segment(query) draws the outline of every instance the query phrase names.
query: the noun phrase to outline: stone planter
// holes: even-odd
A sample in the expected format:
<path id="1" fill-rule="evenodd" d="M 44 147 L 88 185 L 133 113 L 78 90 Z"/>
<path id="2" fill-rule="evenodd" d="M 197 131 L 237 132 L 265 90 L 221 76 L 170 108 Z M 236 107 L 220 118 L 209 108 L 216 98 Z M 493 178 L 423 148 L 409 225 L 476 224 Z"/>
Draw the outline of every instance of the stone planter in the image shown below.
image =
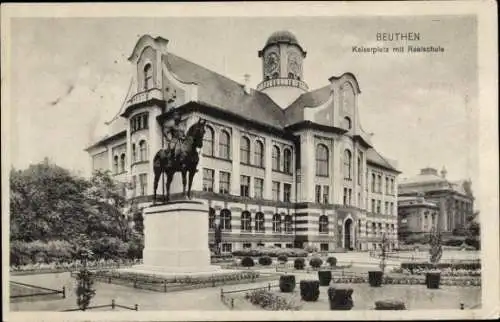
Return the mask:
<path id="1" fill-rule="evenodd" d="M 295 289 L 296 281 L 295 276 L 293 275 L 282 275 L 281 277 L 280 275 L 279 287 L 281 292 L 287 292 L 287 293 L 291 292 Z"/>
<path id="2" fill-rule="evenodd" d="M 397 300 L 383 300 L 379 301 L 375 301 L 375 310 L 406 310 L 405 304 L 401 301 Z"/>
<path id="3" fill-rule="evenodd" d="M 315 301 L 319 298 L 320 291 L 319 290 L 319 281 L 315 280 L 303 280 L 301 281 L 300 282 L 300 289 L 301 299 L 308 302 Z"/>
<path id="4" fill-rule="evenodd" d="M 329 286 L 330 282 L 332 279 L 332 272 L 330 271 L 318 271 L 318 277 L 320 286 Z"/>
<path id="5" fill-rule="evenodd" d="M 353 302 L 352 297 L 353 289 L 336 289 L 333 287 L 329 287 L 328 291 L 328 295 L 330 307 L 330 310 L 351 310 L 353 306 Z"/>
<path id="6" fill-rule="evenodd" d="M 383 272 L 381 271 L 370 271 L 368 272 L 369 282 L 370 286 L 375 287 L 379 287 L 382 285 L 383 277 Z"/>
<path id="7" fill-rule="evenodd" d="M 439 289 L 440 283 L 440 272 L 429 272 L 427 273 L 426 274 L 426 284 L 428 289 Z"/>

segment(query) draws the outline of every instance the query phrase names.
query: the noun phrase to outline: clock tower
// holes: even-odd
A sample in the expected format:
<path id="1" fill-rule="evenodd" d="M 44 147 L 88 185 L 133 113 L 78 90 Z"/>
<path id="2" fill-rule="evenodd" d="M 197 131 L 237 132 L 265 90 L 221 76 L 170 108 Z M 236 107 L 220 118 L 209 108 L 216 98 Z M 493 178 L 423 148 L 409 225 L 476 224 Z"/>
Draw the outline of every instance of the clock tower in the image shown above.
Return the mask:
<path id="1" fill-rule="evenodd" d="M 262 60 L 263 72 L 263 81 L 257 86 L 257 90 L 267 94 L 272 99 L 283 109 L 287 107 L 302 94 L 308 91 L 308 86 L 303 80 L 303 60 L 306 56 L 306 53 L 300 45 L 297 39 L 291 32 L 285 31 L 276 31 L 268 39 L 263 49 L 257 53 Z"/>

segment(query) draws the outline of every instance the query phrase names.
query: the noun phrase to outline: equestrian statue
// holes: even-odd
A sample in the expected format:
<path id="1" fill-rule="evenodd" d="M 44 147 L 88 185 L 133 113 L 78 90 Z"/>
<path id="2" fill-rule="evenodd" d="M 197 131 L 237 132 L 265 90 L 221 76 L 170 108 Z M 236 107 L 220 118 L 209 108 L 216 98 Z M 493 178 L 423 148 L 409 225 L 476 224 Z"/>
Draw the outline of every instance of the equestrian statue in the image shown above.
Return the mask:
<path id="1" fill-rule="evenodd" d="M 156 194 L 158 183 L 162 173 L 166 174 L 166 192 L 165 201 L 169 202 L 170 196 L 170 188 L 175 172 L 181 172 L 183 188 L 183 197 L 191 199 L 191 192 L 192 182 L 197 169 L 199 158 L 197 149 L 202 147 L 206 121 L 200 118 L 199 121 L 192 125 L 185 134 L 181 124 L 181 117 L 177 110 L 173 112 L 174 125 L 170 127 L 164 132 L 162 128 L 162 134 L 166 138 L 168 143 L 167 148 L 163 148 L 157 152 L 153 160 L 154 180 L 154 189 L 153 204 L 156 204 Z M 188 174 L 188 182 L 186 182 L 186 174 Z M 186 184 L 188 184 L 187 195 L 186 192 Z"/>

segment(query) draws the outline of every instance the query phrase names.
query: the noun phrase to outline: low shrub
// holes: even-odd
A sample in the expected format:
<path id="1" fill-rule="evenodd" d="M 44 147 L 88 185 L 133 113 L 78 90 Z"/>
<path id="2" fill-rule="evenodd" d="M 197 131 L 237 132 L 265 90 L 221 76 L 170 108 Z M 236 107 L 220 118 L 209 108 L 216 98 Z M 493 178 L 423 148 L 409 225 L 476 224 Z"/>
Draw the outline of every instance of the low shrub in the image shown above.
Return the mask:
<path id="1" fill-rule="evenodd" d="M 272 264 L 272 260 L 271 257 L 267 256 L 262 256 L 264 257 L 260 257 L 258 261 L 260 265 L 268 266 Z"/>
<path id="2" fill-rule="evenodd" d="M 337 263 L 337 259 L 334 257 L 328 257 L 326 261 L 331 267 L 335 267 Z"/>
<path id="3" fill-rule="evenodd" d="M 353 305 L 352 294 L 354 290 L 350 288 L 346 289 L 337 289 L 333 287 L 328 287 L 328 295 L 330 307 L 330 310 L 348 310 L 352 309 Z"/>
<path id="4" fill-rule="evenodd" d="M 305 265 L 305 259 L 303 258 L 296 258 L 294 262 L 294 268 L 298 270 L 300 270 L 304 269 Z"/>
<path id="5" fill-rule="evenodd" d="M 281 277 L 280 275 L 279 285 L 280 291 L 283 292 L 293 292 L 294 288 L 295 290 L 296 280 L 294 275 L 282 275 Z"/>
<path id="6" fill-rule="evenodd" d="M 479 261 L 475 262 L 451 263 L 442 262 L 437 264 L 436 268 L 442 270 L 440 269 L 445 269 L 449 268 L 453 269 L 457 269 L 474 270 L 481 269 L 481 263 Z M 426 269 L 428 270 L 434 268 L 434 265 L 428 262 L 412 262 L 408 263 L 401 263 L 401 268 L 411 271 L 421 269 Z"/>
<path id="7" fill-rule="evenodd" d="M 332 272 L 330 271 L 318 271 L 318 275 L 320 286 L 327 286 L 329 285 L 332 278 Z"/>
<path id="8" fill-rule="evenodd" d="M 319 257 L 315 256 L 309 262 L 310 266 L 314 268 L 319 268 L 323 264 L 323 260 Z"/>
<path id="9" fill-rule="evenodd" d="M 288 260 L 288 258 L 286 254 L 282 253 L 278 255 L 277 259 L 279 262 L 286 263 Z"/>
<path id="10" fill-rule="evenodd" d="M 244 267 L 253 267 L 255 264 L 254 260 L 250 257 L 244 257 L 241 261 L 241 265 Z"/>
<path id="11" fill-rule="evenodd" d="M 318 298 L 320 293 L 319 286 L 319 281 L 315 280 L 303 280 L 301 281 L 300 282 L 300 292 L 302 300 L 307 301 L 317 301 Z"/>
<path id="12" fill-rule="evenodd" d="M 264 289 L 259 289 L 245 294 L 245 299 L 249 300 L 252 304 L 257 305 L 264 309 L 277 311 L 280 310 L 291 310 L 296 311 L 301 309 L 301 305 L 290 299 L 288 299 L 279 295 Z"/>
<path id="13" fill-rule="evenodd" d="M 399 300 L 381 300 L 375 302 L 375 310 L 406 310 L 405 303 Z"/>
<path id="14" fill-rule="evenodd" d="M 382 285 L 383 277 L 383 272 L 381 271 L 369 271 L 368 274 L 369 282 L 370 286 L 374 287 L 378 287 Z"/>

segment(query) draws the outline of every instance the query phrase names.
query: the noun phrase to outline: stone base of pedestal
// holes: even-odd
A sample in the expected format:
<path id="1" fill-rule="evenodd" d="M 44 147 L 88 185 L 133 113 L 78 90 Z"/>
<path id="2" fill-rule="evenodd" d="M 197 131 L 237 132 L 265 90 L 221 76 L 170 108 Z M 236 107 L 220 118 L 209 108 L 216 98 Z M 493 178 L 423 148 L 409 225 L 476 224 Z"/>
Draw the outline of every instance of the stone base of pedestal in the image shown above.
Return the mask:
<path id="1" fill-rule="evenodd" d="M 179 270 L 178 268 L 174 267 L 158 267 L 150 266 L 138 265 L 128 268 L 118 269 L 117 272 L 131 273 L 139 275 L 148 276 L 162 277 L 166 278 L 181 277 L 205 277 L 224 275 L 229 275 L 234 273 L 241 272 L 241 270 L 222 269 L 217 266 L 211 266 L 203 268 L 195 268 Z"/>
<path id="2" fill-rule="evenodd" d="M 200 271 L 212 271 L 210 260 L 210 254 L 208 242 L 208 206 L 201 201 L 182 200 L 149 207 L 144 210 L 144 234 L 143 267 L 157 271 L 187 272 Z"/>

